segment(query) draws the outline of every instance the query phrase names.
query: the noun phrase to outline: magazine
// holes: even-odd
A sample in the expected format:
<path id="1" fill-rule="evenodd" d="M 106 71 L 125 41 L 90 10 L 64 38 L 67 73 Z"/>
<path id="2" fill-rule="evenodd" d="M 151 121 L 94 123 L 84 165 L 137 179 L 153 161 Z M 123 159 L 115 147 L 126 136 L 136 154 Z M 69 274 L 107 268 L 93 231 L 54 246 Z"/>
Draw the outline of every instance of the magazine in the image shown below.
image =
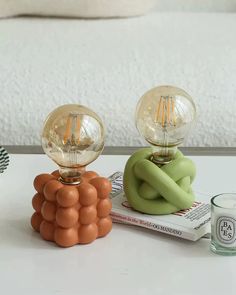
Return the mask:
<path id="1" fill-rule="evenodd" d="M 134 210 L 129 204 L 125 196 L 123 189 L 123 172 L 117 172 L 109 177 L 112 183 L 112 193 L 111 191 L 112 208 L 111 215 L 113 222 L 135 225 L 175 236 L 192 241 L 196 241 L 204 236 L 209 236 L 210 230 L 210 204 L 200 201 L 195 201 L 192 207 L 188 209 L 179 211 L 175 213 L 167 215 L 150 215 L 141 213 Z"/>

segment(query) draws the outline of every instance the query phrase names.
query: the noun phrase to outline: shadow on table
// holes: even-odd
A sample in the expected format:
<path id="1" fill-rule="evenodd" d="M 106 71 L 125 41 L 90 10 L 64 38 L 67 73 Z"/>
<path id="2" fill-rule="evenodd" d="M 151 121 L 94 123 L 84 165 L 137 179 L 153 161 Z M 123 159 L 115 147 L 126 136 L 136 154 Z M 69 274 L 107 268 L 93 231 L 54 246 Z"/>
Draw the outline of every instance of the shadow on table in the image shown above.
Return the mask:
<path id="1" fill-rule="evenodd" d="M 215 258 L 217 256 L 209 250 L 210 243 L 210 239 L 202 238 L 195 242 L 187 240 L 166 234 L 148 229 L 143 228 L 131 225 L 115 224 L 115 226 L 122 229 L 122 231 L 132 232 L 132 234 L 139 235 L 141 240 L 142 237 L 147 238 L 153 243 L 157 243 L 157 250 L 163 248 L 169 248 L 170 252 L 169 255 L 174 255 L 175 257 L 177 252 L 179 256 L 190 257 L 196 257 L 200 258 L 211 257 Z M 132 236 L 131 239 L 132 241 Z"/>
<path id="2" fill-rule="evenodd" d="M 27 248 L 31 249 L 34 248 L 47 249 L 47 250 L 51 249 L 55 250 L 55 248 L 59 249 L 61 249 L 54 244 L 55 243 L 45 241 L 41 238 L 39 233 L 35 232 L 31 227 L 30 223 L 30 219 L 18 219 L 16 220 L 8 220 L 0 221 L 0 229 L 1 243 L 10 248 Z"/>
<path id="3" fill-rule="evenodd" d="M 125 241 L 132 244 L 132 235 L 138 235 L 138 239 L 148 239 L 149 242 L 156 244 L 157 250 L 164 247 L 170 250 L 169 254 L 170 256 L 178 254 L 178 256 L 203 258 L 206 257 L 217 257 L 209 250 L 210 240 L 208 239 L 201 239 L 195 242 L 190 241 L 179 238 L 158 232 L 153 231 L 134 226 L 128 225 L 114 224 L 113 230 L 107 239 L 102 239 L 102 243 L 106 244 L 108 248 L 114 241 L 111 244 L 111 240 L 116 240 L 116 232 L 119 231 L 118 236 L 122 235 L 127 236 L 130 241 Z M 22 218 L 23 219 L 0 220 L 0 235 L 1 239 L 0 244 L 9 247 L 7 248 L 41 249 L 56 251 L 54 249 L 63 250 L 63 248 L 58 247 L 55 243 L 46 241 L 41 238 L 40 234 L 36 232 L 31 228 L 30 219 Z"/>

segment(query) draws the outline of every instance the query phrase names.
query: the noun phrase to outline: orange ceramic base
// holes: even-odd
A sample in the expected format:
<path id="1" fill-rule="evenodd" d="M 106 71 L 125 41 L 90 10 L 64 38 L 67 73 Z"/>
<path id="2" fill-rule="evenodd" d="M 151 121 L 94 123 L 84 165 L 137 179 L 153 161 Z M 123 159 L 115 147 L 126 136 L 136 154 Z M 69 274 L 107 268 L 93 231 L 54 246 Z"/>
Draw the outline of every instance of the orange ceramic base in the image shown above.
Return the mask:
<path id="1" fill-rule="evenodd" d="M 37 192 L 32 200 L 33 207 L 36 212 L 32 215 L 31 222 L 32 227 L 41 234 L 42 238 L 49 241 L 53 241 L 58 245 L 64 247 L 69 247 L 78 244 L 83 244 L 90 243 L 97 238 L 102 237 L 108 234 L 112 227 L 112 222 L 109 215 L 112 207 L 109 197 L 111 190 L 111 184 L 108 179 L 98 176 L 95 172 L 91 171 L 85 172 L 82 177 L 82 182 L 78 185 L 65 185 L 58 180 L 59 175 L 57 170 L 51 174 L 42 174 L 37 176 L 34 181 L 34 186 Z"/>

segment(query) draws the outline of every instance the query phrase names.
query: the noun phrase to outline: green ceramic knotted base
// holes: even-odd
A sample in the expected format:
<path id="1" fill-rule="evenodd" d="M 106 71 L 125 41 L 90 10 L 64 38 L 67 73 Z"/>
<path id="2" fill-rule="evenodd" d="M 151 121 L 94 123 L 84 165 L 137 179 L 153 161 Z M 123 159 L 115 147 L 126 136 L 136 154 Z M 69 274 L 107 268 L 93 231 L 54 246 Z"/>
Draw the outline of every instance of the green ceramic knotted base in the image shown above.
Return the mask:
<path id="1" fill-rule="evenodd" d="M 136 210 L 144 213 L 157 215 L 174 213 L 180 210 L 189 208 L 193 205 L 194 199 L 194 195 L 191 188 L 191 184 L 195 176 L 196 172 L 194 163 L 189 159 L 184 157 L 180 151 L 177 151 L 174 159 L 169 163 L 159 167 L 151 161 L 149 159 L 152 153 L 152 148 L 146 148 L 138 151 L 133 154 L 126 163 L 124 175 L 124 190 L 129 203 Z"/>

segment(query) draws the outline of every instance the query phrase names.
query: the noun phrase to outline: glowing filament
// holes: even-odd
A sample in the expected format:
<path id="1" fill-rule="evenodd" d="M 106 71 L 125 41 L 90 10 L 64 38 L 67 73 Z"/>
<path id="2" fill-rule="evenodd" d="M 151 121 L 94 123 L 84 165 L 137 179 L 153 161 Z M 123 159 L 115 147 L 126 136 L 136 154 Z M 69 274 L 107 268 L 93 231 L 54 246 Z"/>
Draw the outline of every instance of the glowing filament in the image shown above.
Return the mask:
<path id="1" fill-rule="evenodd" d="M 80 144 L 80 139 L 81 123 L 80 119 L 77 114 L 75 114 L 71 113 L 67 118 L 66 127 L 65 133 L 63 139 L 63 144 L 70 144 L 75 145 Z"/>
<path id="2" fill-rule="evenodd" d="M 155 121 L 156 123 L 160 123 L 163 128 L 172 125 L 176 126 L 175 109 L 175 102 L 174 98 L 168 96 L 162 97 L 164 96 L 161 96 L 158 102 Z"/>

